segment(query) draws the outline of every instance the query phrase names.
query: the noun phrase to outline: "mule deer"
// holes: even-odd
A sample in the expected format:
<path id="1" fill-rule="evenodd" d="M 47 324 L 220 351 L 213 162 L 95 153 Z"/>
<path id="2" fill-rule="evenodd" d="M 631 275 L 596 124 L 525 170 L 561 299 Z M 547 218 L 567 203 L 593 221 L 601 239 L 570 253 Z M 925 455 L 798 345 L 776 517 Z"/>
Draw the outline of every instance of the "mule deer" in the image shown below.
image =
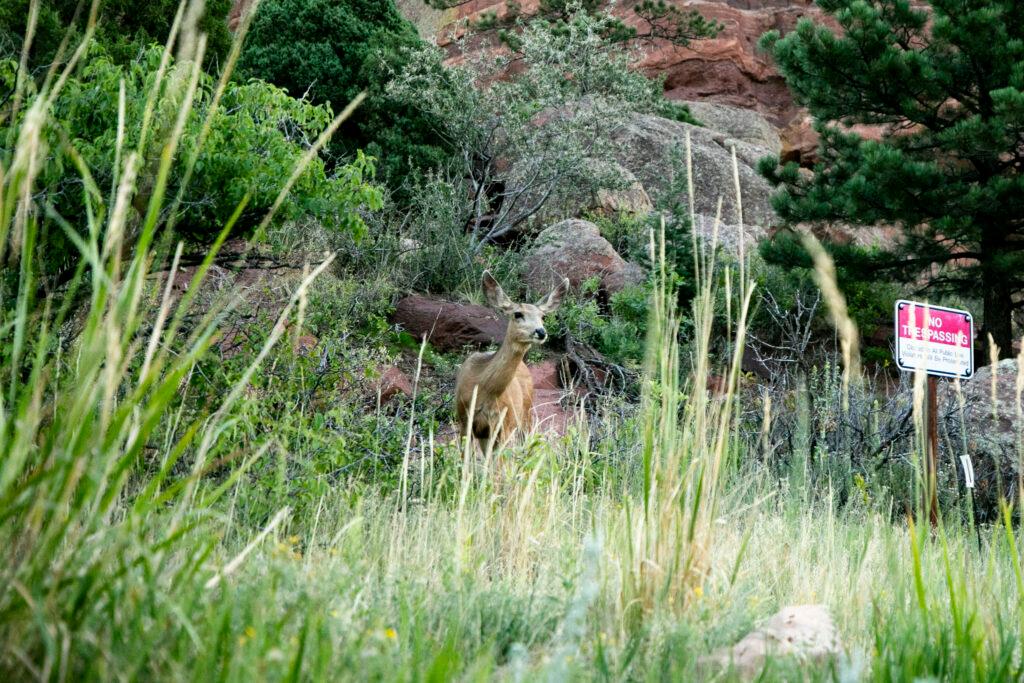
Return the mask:
<path id="1" fill-rule="evenodd" d="M 489 443 L 504 445 L 518 430 L 521 434 L 528 426 L 533 405 L 534 390 L 532 378 L 523 360 L 525 355 L 534 344 L 542 344 L 548 339 L 542 318 L 555 310 L 568 290 L 569 282 L 565 279 L 536 304 L 513 303 L 490 273 L 485 272 L 481 281 L 488 303 L 495 309 L 509 318 L 506 336 L 497 352 L 475 353 L 468 357 L 459 370 L 456 382 L 456 404 L 458 421 L 462 434 L 467 434 L 467 428 L 485 453 Z"/>

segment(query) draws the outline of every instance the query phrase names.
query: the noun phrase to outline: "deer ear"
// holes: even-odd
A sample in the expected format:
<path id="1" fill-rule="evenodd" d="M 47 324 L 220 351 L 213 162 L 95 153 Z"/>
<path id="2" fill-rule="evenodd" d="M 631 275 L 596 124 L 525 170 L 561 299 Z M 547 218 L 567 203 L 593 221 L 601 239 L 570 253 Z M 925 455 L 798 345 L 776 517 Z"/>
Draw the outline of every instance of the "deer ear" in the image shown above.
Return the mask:
<path id="1" fill-rule="evenodd" d="M 507 312 L 513 306 L 513 302 L 507 296 L 500 285 L 489 271 L 484 271 L 482 278 L 482 284 L 485 295 L 488 302 L 492 307 L 503 312 Z"/>
<path id="2" fill-rule="evenodd" d="M 548 294 L 535 305 L 546 315 L 556 310 L 560 305 L 562 300 L 569 289 L 569 280 L 563 277 L 562 281 Z"/>

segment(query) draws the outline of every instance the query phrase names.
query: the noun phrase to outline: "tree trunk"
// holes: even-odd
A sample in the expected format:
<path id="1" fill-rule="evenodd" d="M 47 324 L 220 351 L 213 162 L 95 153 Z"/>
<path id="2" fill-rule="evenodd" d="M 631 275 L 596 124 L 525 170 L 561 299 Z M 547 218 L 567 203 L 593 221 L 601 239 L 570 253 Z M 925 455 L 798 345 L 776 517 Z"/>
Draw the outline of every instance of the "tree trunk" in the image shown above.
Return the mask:
<path id="1" fill-rule="evenodd" d="M 984 302 L 982 335 L 981 344 L 983 351 L 982 363 L 987 363 L 990 356 L 988 345 L 988 335 L 992 336 L 994 342 L 999 348 L 1000 359 L 1013 357 L 1013 340 L 1012 317 L 1013 310 L 1012 289 L 1009 284 L 1010 275 L 988 262 L 982 267 L 982 283 L 984 291 Z"/>

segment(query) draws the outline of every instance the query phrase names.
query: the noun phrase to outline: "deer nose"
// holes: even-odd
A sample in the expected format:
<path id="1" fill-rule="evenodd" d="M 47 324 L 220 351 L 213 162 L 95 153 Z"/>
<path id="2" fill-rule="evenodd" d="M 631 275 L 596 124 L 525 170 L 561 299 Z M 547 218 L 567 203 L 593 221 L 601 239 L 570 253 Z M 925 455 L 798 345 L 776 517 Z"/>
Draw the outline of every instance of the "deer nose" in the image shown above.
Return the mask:
<path id="1" fill-rule="evenodd" d="M 539 340 L 544 340 L 546 337 L 546 332 L 544 328 L 537 328 L 534 333 L 535 337 Z"/>

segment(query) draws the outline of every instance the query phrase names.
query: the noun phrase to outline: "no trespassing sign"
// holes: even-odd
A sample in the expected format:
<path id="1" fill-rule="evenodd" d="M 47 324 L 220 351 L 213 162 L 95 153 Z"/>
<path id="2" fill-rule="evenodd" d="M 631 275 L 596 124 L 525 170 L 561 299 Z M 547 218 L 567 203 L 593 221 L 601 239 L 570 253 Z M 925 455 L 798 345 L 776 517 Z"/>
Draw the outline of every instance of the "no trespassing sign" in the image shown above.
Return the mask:
<path id="1" fill-rule="evenodd" d="M 973 340 L 974 336 L 973 318 L 968 311 L 927 305 L 923 303 L 904 300 L 898 300 L 895 305 L 895 317 L 896 335 L 895 355 L 897 366 L 904 371 L 923 370 L 931 375 L 966 379 L 974 374 Z"/>

